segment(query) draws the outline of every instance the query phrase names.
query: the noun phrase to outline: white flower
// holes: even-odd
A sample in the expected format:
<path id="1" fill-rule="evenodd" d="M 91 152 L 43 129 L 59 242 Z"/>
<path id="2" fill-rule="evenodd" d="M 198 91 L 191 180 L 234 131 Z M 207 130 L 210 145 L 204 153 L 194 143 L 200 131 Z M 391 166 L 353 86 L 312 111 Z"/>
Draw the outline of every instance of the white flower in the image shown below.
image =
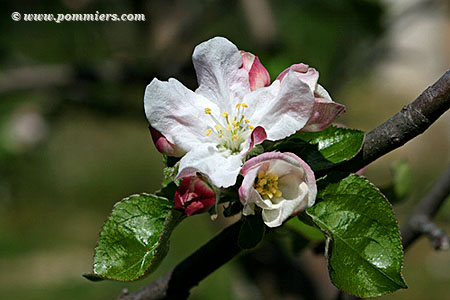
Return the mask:
<path id="1" fill-rule="evenodd" d="M 268 152 L 262 154 L 247 161 L 242 168 L 241 173 L 244 177 L 242 184 L 239 190 L 239 194 L 241 202 L 244 206 L 243 215 L 250 215 L 255 213 L 255 208 L 258 207 L 262 209 L 262 215 L 264 223 L 270 227 L 276 227 L 281 225 L 287 218 L 300 212 L 313 205 L 315 201 L 317 190 L 314 174 L 310 167 L 302 160 L 294 154 L 290 153 Z"/>
<path id="2" fill-rule="evenodd" d="M 261 143 L 264 139 L 279 140 L 293 134 L 304 127 L 311 115 L 314 105 L 314 93 L 307 84 L 297 77 L 293 70 L 288 72 L 282 80 L 276 80 L 269 86 L 251 91 L 248 72 L 243 66 L 243 57 L 237 47 L 225 38 L 217 37 L 196 46 L 193 55 L 193 61 L 199 85 L 195 92 L 188 89 L 173 77 L 167 81 L 161 81 L 155 78 L 146 88 L 144 102 L 145 112 L 151 127 L 160 133 L 170 145 L 176 146 L 179 152 L 186 152 L 180 161 L 178 177 L 194 176 L 197 171 L 207 175 L 212 183 L 219 187 L 228 187 L 234 185 L 242 164 L 242 159 L 254 144 Z"/>

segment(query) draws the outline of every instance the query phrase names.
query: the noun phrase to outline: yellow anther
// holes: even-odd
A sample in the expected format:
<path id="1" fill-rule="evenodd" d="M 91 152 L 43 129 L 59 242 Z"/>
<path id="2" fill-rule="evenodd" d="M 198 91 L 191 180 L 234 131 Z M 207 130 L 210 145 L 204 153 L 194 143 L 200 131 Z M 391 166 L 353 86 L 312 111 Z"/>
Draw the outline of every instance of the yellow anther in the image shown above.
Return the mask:
<path id="1" fill-rule="evenodd" d="M 218 137 L 221 138 L 223 137 L 223 133 L 224 132 L 220 131 Z"/>
<path id="2" fill-rule="evenodd" d="M 232 127 L 229 123 L 227 126 L 227 131 L 231 131 L 232 129 Z"/>
<path id="3" fill-rule="evenodd" d="M 217 124 L 217 125 L 214 126 L 216 130 L 220 131 L 222 128 L 222 126 Z"/>
<path id="4" fill-rule="evenodd" d="M 250 125 L 248 125 L 248 128 L 252 131 L 254 128 L 254 126 Z"/>
<path id="5" fill-rule="evenodd" d="M 205 108 L 205 114 L 211 114 L 211 108 Z"/>
<path id="6" fill-rule="evenodd" d="M 258 172 L 258 176 L 254 185 L 254 187 L 259 194 L 264 198 L 267 199 L 271 199 L 274 197 L 281 197 L 283 193 L 279 190 L 278 185 L 278 177 L 276 174 L 270 173 L 266 173 L 262 170 Z"/>
<path id="7" fill-rule="evenodd" d="M 238 135 L 233 135 L 233 138 L 236 142 L 238 139 Z"/>
<path id="8" fill-rule="evenodd" d="M 208 136 L 212 133 L 212 129 L 208 129 L 206 132 L 207 137 Z"/>
<path id="9" fill-rule="evenodd" d="M 237 103 L 236 106 L 237 109 L 240 109 L 241 105 L 241 103 Z"/>
<path id="10" fill-rule="evenodd" d="M 224 118 L 227 118 L 229 114 L 227 112 L 223 112 L 222 115 Z"/>
<path id="11" fill-rule="evenodd" d="M 247 108 L 249 106 L 245 103 L 240 104 L 243 106 L 241 107 Z"/>
<path id="12" fill-rule="evenodd" d="M 236 131 L 240 129 L 240 127 L 239 126 L 235 126 L 234 128 Z"/>
<path id="13" fill-rule="evenodd" d="M 248 119 L 245 119 L 244 121 L 247 125 L 250 121 Z"/>
<path id="14" fill-rule="evenodd" d="M 233 120 L 232 123 L 235 127 L 236 126 L 238 125 L 238 122 L 235 120 Z"/>

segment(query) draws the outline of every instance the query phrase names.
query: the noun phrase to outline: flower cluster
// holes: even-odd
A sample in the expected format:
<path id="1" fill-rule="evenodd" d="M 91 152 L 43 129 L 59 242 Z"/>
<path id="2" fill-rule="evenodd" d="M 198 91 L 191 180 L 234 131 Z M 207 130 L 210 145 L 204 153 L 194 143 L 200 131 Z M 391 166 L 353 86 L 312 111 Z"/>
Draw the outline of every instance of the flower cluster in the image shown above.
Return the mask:
<path id="1" fill-rule="evenodd" d="M 333 102 L 325 89 L 318 84 L 319 72 L 305 64 L 295 64 L 285 70 L 271 83 L 269 74 L 256 55 L 238 49 L 233 43 L 222 37 L 216 37 L 200 44 L 194 49 L 193 60 L 199 86 L 195 91 L 191 91 L 173 77 L 166 81 L 155 79 L 146 87 L 144 105 L 155 147 L 163 154 L 180 157 L 177 178 L 184 178 L 175 196 L 175 208 L 183 210 L 189 215 L 206 211 L 215 205 L 218 197 L 218 191 L 236 186 L 238 176 L 244 176 L 238 192 L 244 216 L 261 212 L 265 224 L 270 227 L 278 226 L 289 217 L 313 205 L 317 194 L 314 174 L 311 169 L 301 158 L 291 153 L 267 152 L 245 161 L 248 152 L 256 145 L 266 140 L 273 141 L 281 140 L 299 131 L 319 131 L 330 125 L 345 110 L 343 105 Z"/>

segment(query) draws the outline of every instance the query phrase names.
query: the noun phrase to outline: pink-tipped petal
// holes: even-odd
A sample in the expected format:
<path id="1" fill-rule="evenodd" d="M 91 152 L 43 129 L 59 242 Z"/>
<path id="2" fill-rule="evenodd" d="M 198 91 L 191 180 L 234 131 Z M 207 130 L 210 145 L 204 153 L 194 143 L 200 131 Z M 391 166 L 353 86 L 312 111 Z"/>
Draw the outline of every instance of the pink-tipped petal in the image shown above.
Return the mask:
<path id="1" fill-rule="evenodd" d="M 270 76 L 268 72 L 261 63 L 258 57 L 255 57 L 255 60 L 249 72 L 249 77 L 250 87 L 252 91 L 270 85 Z"/>
<path id="2" fill-rule="evenodd" d="M 244 68 L 249 74 L 249 79 L 250 87 L 251 91 L 270 85 L 270 76 L 267 70 L 262 64 L 257 56 L 253 55 L 252 53 L 246 52 L 241 50 L 240 52 L 242 56 L 243 62 L 242 68 Z"/>
<path id="3" fill-rule="evenodd" d="M 252 124 L 261 126 L 265 129 L 268 140 L 279 140 L 295 133 L 305 126 L 312 113 L 314 102 L 314 94 L 306 83 L 300 80 L 292 70 L 284 77 L 282 82 L 277 80 L 268 87 L 259 89 L 249 94 L 244 98 L 244 102 L 249 105 L 248 111 Z"/>
<path id="4" fill-rule="evenodd" d="M 301 131 L 310 132 L 319 131 L 323 130 L 333 123 L 335 119 L 345 112 L 345 106 L 341 104 L 322 98 L 315 98 L 315 102 L 314 106 L 313 111 L 310 118 L 305 126 Z"/>
<path id="5" fill-rule="evenodd" d="M 185 152 L 181 149 L 175 145 L 171 143 L 158 131 L 150 126 L 149 127 L 150 133 L 155 146 L 159 152 L 166 155 L 179 157 L 185 154 Z"/>
<path id="6" fill-rule="evenodd" d="M 253 149 L 254 146 L 259 144 L 263 142 L 263 141 L 267 139 L 267 135 L 263 127 L 259 126 L 257 126 L 252 132 L 250 136 L 250 145 L 248 151 L 243 155 L 246 155 L 249 151 Z"/>
<path id="7" fill-rule="evenodd" d="M 287 68 L 278 75 L 276 79 L 282 81 L 287 74 L 290 70 L 291 69 L 293 69 L 294 72 L 303 73 L 303 74 L 308 72 L 309 66 L 306 64 L 301 63 L 299 64 L 295 64 Z"/>

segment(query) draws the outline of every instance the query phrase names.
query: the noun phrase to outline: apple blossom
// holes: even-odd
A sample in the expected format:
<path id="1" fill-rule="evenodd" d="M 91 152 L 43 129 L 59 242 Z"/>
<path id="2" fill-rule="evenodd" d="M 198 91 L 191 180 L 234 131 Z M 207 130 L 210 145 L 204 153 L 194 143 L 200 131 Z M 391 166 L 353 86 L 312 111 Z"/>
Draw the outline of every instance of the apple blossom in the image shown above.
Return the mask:
<path id="1" fill-rule="evenodd" d="M 182 181 L 175 194 L 174 199 L 174 208 L 179 210 L 183 210 L 189 216 L 207 211 L 215 205 L 216 201 L 216 196 L 214 191 L 205 181 L 195 175 L 190 177 L 185 177 Z"/>
<path id="2" fill-rule="evenodd" d="M 262 210 L 262 217 L 265 224 L 270 227 L 276 227 L 281 225 L 287 218 L 300 212 L 313 205 L 315 201 L 317 190 L 314 173 L 306 163 L 294 154 L 290 153 L 267 152 L 248 160 L 242 167 L 241 173 L 244 177 L 241 187 L 239 189 L 240 200 L 244 207 L 243 214 L 248 215 L 254 214 L 257 206 Z"/>
<path id="3" fill-rule="evenodd" d="M 175 79 L 171 78 L 167 81 L 161 81 L 155 78 L 146 88 L 144 102 L 145 112 L 150 125 L 162 135 L 168 143 L 177 147 L 186 154 L 181 158 L 177 178 L 192 176 L 198 172 L 206 175 L 212 184 L 219 187 L 228 187 L 234 185 L 246 153 L 256 144 L 261 143 L 264 139 L 279 140 L 293 134 L 303 128 L 307 123 L 313 110 L 315 99 L 313 91 L 307 83 L 297 77 L 294 69 L 288 71 L 281 80 L 276 80 L 269 86 L 252 90 L 250 80 L 252 72 L 244 69 L 249 60 L 244 57 L 233 43 L 222 37 L 217 37 L 197 45 L 193 54 L 193 62 L 199 85 L 195 91 L 191 91 Z M 254 58 L 253 66 L 259 62 Z"/>
<path id="4" fill-rule="evenodd" d="M 292 71 L 296 74 L 298 78 L 308 84 L 315 97 L 315 102 L 312 114 L 306 125 L 301 131 L 320 131 L 326 128 L 340 115 L 345 112 L 345 106 L 341 104 L 334 102 L 327 91 L 322 86 L 318 84 L 319 73 L 313 68 L 309 68 L 308 65 L 302 63 L 300 64 L 295 64 L 281 72 L 276 80 L 282 81 L 289 72 Z"/>

